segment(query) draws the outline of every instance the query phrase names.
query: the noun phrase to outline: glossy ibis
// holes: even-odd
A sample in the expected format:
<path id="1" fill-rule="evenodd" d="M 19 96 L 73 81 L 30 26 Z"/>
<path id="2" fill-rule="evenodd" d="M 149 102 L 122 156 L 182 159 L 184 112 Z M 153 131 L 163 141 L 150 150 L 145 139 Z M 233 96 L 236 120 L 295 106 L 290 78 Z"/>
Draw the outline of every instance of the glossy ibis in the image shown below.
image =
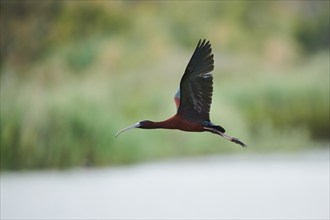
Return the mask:
<path id="1" fill-rule="evenodd" d="M 238 139 L 225 133 L 225 129 L 218 125 L 211 123 L 209 117 L 209 113 L 212 100 L 213 84 L 213 77 L 211 72 L 214 68 L 214 61 L 210 43 L 204 39 L 203 41 L 199 40 L 198 44 L 186 68 L 180 83 L 180 86 L 174 97 L 177 109 L 176 115 L 164 121 L 156 122 L 145 120 L 141 121 L 118 132 L 115 136 L 117 137 L 120 133 L 132 128 L 153 129 L 159 128 L 168 129 L 178 129 L 183 131 L 196 132 L 200 132 L 207 131 L 221 136 L 231 141 L 244 147 L 246 147 L 246 145 Z"/>

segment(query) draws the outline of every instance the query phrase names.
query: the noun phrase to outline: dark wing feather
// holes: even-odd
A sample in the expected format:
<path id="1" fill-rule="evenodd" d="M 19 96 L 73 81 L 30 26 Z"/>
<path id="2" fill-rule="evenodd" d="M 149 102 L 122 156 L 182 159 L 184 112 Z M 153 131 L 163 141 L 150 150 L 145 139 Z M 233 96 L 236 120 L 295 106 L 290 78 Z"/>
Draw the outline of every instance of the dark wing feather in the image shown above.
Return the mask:
<path id="1" fill-rule="evenodd" d="M 194 120 L 209 121 L 209 116 L 210 106 L 212 101 L 213 83 L 213 77 L 211 72 L 214 68 L 214 63 L 212 51 L 210 43 L 204 39 L 203 41 L 199 40 L 198 44 L 187 66 L 184 74 L 181 80 L 180 85 L 180 102 L 177 114 L 182 117 L 189 120 Z"/>

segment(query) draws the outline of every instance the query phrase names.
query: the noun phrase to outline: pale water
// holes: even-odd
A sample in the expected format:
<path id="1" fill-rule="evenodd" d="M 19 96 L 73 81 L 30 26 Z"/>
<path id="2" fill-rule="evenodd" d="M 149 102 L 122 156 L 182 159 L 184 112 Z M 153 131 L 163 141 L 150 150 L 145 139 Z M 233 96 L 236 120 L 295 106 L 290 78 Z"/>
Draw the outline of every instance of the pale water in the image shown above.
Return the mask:
<path id="1" fill-rule="evenodd" d="M 120 219 L 136 219 L 182 218 L 189 219 L 228 219 L 232 218 L 241 219 L 329 219 L 329 150 L 322 151 L 287 155 L 246 155 L 216 156 L 201 158 L 172 160 L 164 162 L 158 162 L 132 166 L 96 169 L 75 169 L 67 171 L 54 171 L 1 173 L 1 219 L 17 218 L 24 219 L 43 219 L 47 218 L 56 219 L 64 218 L 87 219 L 111 218 Z"/>

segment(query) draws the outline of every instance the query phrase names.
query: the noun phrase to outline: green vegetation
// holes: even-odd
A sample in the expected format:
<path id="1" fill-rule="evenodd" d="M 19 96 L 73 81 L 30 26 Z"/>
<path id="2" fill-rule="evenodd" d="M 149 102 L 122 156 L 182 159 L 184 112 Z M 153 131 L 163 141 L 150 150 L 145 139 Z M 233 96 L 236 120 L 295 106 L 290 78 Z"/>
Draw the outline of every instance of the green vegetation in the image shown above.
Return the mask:
<path id="1" fill-rule="evenodd" d="M 79 2 L 46 1 L 42 3 L 30 1 L 23 2 L 1 1 L 1 115 L 1 170 L 49 168 L 65 168 L 75 166 L 97 166 L 132 163 L 160 158 L 225 153 L 238 153 L 283 151 L 288 152 L 329 145 L 329 1 L 278 1 L 266 2 L 252 1 L 168 2 L 123 2 L 119 1 Z M 199 38 L 206 38 L 211 41 L 215 57 L 214 94 L 211 112 L 212 121 L 225 127 L 228 133 L 245 141 L 250 147 L 243 149 L 215 135 L 165 130 L 134 130 L 114 138 L 114 134 L 120 129 L 143 119 L 162 120 L 175 114 L 175 105 L 172 98 L 177 88 L 180 78 Z"/>

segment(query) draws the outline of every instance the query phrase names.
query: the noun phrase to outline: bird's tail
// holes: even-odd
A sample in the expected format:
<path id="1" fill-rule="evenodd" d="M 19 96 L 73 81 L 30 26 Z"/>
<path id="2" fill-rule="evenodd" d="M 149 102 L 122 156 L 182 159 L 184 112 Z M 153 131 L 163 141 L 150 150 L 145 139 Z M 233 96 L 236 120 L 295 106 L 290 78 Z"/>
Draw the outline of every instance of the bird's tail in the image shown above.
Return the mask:
<path id="1" fill-rule="evenodd" d="M 212 123 L 208 123 L 207 126 L 204 126 L 204 129 L 211 132 L 219 135 L 225 138 L 230 141 L 240 145 L 243 147 L 247 147 L 247 145 L 240 141 L 238 138 L 234 137 L 231 136 L 225 133 L 225 129 L 220 126 L 214 125 Z"/>

